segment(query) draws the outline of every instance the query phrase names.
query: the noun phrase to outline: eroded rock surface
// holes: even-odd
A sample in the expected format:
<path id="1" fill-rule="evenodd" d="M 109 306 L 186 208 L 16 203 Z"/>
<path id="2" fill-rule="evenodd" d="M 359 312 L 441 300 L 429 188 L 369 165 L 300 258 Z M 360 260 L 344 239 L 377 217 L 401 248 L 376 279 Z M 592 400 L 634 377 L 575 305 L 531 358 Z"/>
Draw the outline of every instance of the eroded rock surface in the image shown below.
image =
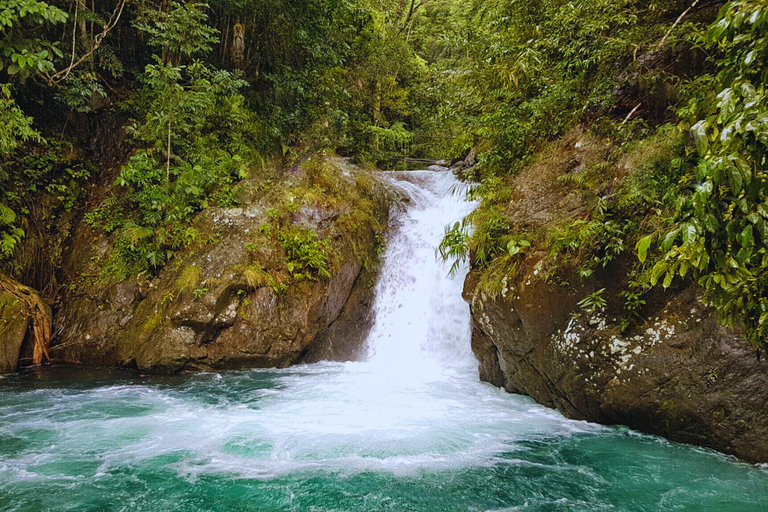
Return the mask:
<path id="1" fill-rule="evenodd" d="M 700 288 L 693 286 L 663 291 L 656 289 L 644 297 L 648 304 L 623 332 L 622 323 L 627 317 L 622 294 L 635 256 L 628 252 L 606 267 L 598 266 L 590 278 L 581 280 L 573 264 L 563 263 L 556 280 L 562 284 L 550 284 L 543 278 L 545 250 L 533 250 L 525 255 L 518 278 L 503 282 L 503 289 L 494 295 L 481 290 L 482 271 L 472 271 L 465 282 L 464 299 L 471 304 L 473 323 L 472 348 L 479 362 L 481 379 L 514 393 L 525 394 L 571 418 L 609 424 L 625 424 L 637 430 L 711 448 L 754 462 L 768 462 L 768 360 L 759 358 L 739 330 L 720 327 L 714 310 L 702 305 Z M 551 225 L 582 219 L 589 208 L 581 194 L 568 190 L 557 177 L 581 172 L 604 154 L 604 144 L 572 132 L 551 153 L 514 177 L 512 198 L 506 213 L 513 231 L 527 233 L 541 232 Z M 577 303 L 602 288 L 607 304 L 604 310 L 590 316 Z M 616 173 L 628 176 L 636 166 L 630 159 L 621 163 Z"/>
<path id="2" fill-rule="evenodd" d="M 624 424 L 644 432 L 660 435 L 673 440 L 710 447 L 755 463 L 768 461 L 768 410 L 768 360 L 758 360 L 755 352 L 737 330 L 720 327 L 714 311 L 702 305 L 699 294 L 693 287 L 667 297 L 642 325 L 622 333 L 616 305 L 594 315 L 581 314 L 575 303 L 579 295 L 540 282 L 533 286 L 512 290 L 507 296 L 493 299 L 474 292 L 471 297 L 474 324 L 472 346 L 479 361 L 481 378 L 510 392 L 528 395 L 541 403 L 559 410 L 571 418 L 610 424 Z"/>
<path id="3" fill-rule="evenodd" d="M 296 168 L 286 171 L 283 183 L 247 196 L 237 208 L 210 208 L 196 220 L 197 229 L 212 240 L 189 249 L 151 281 L 144 278 L 96 290 L 65 304 L 55 321 L 60 329 L 51 355 L 63 361 L 138 367 L 141 371 L 174 372 L 184 369 L 256 367 L 283 367 L 302 360 L 353 359 L 361 353 L 361 345 L 370 326 L 367 306 L 371 303 L 366 291 L 375 277 L 376 246 L 380 232 L 386 226 L 391 196 L 373 174 L 336 160 L 332 162 L 335 194 L 330 206 L 297 201 L 291 218 L 286 221 L 293 228 L 314 230 L 321 240 L 327 240 L 334 256 L 329 268 L 331 278 L 295 280 L 290 274 L 285 253 L 263 227 L 273 219 L 275 203 L 294 201 L 297 191 L 318 190 L 306 172 Z M 96 257 L 102 257 L 109 249 L 97 240 L 90 245 Z M 246 269 L 256 269 L 261 280 L 255 283 L 246 275 Z M 76 246 L 84 247 L 92 233 L 84 232 Z M 367 208 L 370 214 L 361 217 L 359 208 Z M 85 271 L 78 262 L 77 272 Z M 353 330 L 358 338 L 347 336 Z"/>

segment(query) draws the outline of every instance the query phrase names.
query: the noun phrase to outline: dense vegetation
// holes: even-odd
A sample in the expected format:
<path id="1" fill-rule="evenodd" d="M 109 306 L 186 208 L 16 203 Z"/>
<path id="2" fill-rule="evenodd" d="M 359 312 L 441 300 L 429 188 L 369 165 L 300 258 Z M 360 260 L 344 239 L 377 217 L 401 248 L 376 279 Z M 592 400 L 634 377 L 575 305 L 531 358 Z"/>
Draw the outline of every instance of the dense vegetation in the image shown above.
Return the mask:
<path id="1" fill-rule="evenodd" d="M 500 290 L 502 279 L 513 276 L 532 239 L 548 254 L 545 275 L 552 279 L 560 268 L 574 265 L 583 279 L 634 247 L 638 256 L 628 269 L 624 299 L 628 325 L 645 303 L 642 295 L 655 285 L 671 286 L 676 277 L 699 283 L 727 326 L 742 321 L 748 338 L 759 348 L 765 348 L 768 331 L 768 299 L 766 289 L 768 235 L 765 212 L 765 179 L 766 121 L 764 92 L 768 46 L 765 4 L 758 1 L 708 2 L 582 2 L 546 2 L 472 2 L 465 4 L 464 20 L 484 19 L 492 33 L 477 38 L 466 54 L 476 51 L 478 66 L 464 66 L 466 79 L 482 103 L 473 117 L 477 143 L 486 145 L 479 187 L 473 192 L 483 202 L 476 212 L 447 233 L 441 248 L 444 257 L 470 257 L 474 266 L 486 269 L 482 283 L 490 293 Z M 578 174 L 563 174 L 558 181 L 591 197 L 588 217 L 531 234 L 510 231 L 506 215 L 516 171 L 553 146 L 548 144 L 578 126 L 590 137 L 604 140 L 606 155 Z M 585 308 L 605 305 L 601 291 L 581 301 Z M 635 171 L 624 177 L 619 161 L 635 160 Z"/>
<path id="2" fill-rule="evenodd" d="M 200 235 L 191 225 L 195 214 L 212 205 L 231 206 L 238 202 L 237 185 L 245 177 L 263 177 L 264 187 L 270 187 L 269 164 L 277 154 L 292 162 L 308 146 L 324 148 L 371 163 L 410 144 L 413 136 L 403 125 L 412 124 L 407 102 L 408 90 L 423 77 L 423 63 L 406 44 L 418 7 L 406 13 L 393 8 L 398 2 L 327 0 L 268 2 L 261 0 L 168 1 L 164 0 L 62 1 L 9 0 L 0 2 L 0 118 L 0 269 L 49 293 L 56 294 L 55 263 L 62 250 L 56 241 L 61 222 L 83 218 L 90 226 L 110 232 L 115 249 L 104 267 L 112 279 L 123 279 L 144 271 L 155 272 Z M 111 189 L 106 198 L 91 194 L 94 184 Z M 128 145 L 121 144 L 121 132 L 129 135 Z M 104 166 L 105 155 L 115 165 Z"/>
<path id="3" fill-rule="evenodd" d="M 675 279 L 698 281 L 727 324 L 743 320 L 749 338 L 761 348 L 768 333 L 768 227 L 765 163 L 768 117 L 765 98 L 768 16 L 761 1 L 615 0 L 462 0 L 229 0 L 189 1 L 151 0 L 0 0 L 0 270 L 49 293 L 56 294 L 55 261 L 61 256 L 61 226 L 77 218 L 110 234 L 114 250 L 104 267 L 118 279 L 159 269 L 199 236 L 191 219 L 207 207 L 236 205 L 240 180 L 254 176 L 270 187 L 269 163 L 277 158 L 292 165 L 307 147 L 322 148 L 372 165 L 396 156 L 456 158 L 475 147 L 481 156 L 470 177 L 478 184 L 470 194 L 482 203 L 472 215 L 448 231 L 440 250 L 445 257 L 469 258 L 477 269 L 485 269 L 485 284 L 492 293 L 534 247 L 548 251 L 546 276 L 557 276 L 558 269 L 571 264 L 582 278 L 632 252 L 624 295 L 628 319 L 642 309 L 644 292 L 656 285 L 670 286 Z M 574 129 L 607 148 L 585 171 L 559 177 L 559 184 L 581 192 L 590 208 L 585 217 L 538 232 L 513 232 L 507 211 L 516 174 L 548 152 Z M 274 235 L 309 276 L 324 276 L 322 245 L 311 232 Z M 619 161 L 634 161 L 634 172 L 619 176 Z M 596 295 L 584 304 L 602 304 Z"/>

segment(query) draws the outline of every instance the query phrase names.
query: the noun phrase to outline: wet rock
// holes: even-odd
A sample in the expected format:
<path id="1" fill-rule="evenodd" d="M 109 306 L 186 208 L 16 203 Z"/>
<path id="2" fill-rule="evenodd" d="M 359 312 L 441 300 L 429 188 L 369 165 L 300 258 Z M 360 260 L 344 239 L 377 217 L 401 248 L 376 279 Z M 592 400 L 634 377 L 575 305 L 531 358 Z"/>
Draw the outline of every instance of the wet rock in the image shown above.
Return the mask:
<path id="1" fill-rule="evenodd" d="M 311 177 L 302 170 L 287 173 L 282 182 L 265 191 L 245 183 L 256 192 L 246 194 L 238 208 L 212 208 L 200 214 L 194 224 L 206 241 L 196 244 L 163 269 L 151 282 L 141 279 L 101 289 L 97 287 L 65 304 L 56 320 L 60 334 L 51 352 L 58 360 L 135 367 L 144 372 L 174 372 L 186 369 L 257 367 L 280 367 L 293 364 L 312 352 L 312 360 L 353 358 L 360 350 L 369 325 L 366 321 L 371 301 L 365 290 L 374 274 L 363 267 L 375 268 L 378 229 L 387 223 L 389 207 L 396 199 L 373 174 L 337 160 L 329 162 L 334 176 L 323 175 L 323 180 L 335 180 L 333 207 L 316 202 L 298 207 L 287 221 L 293 229 L 311 229 L 328 242 L 334 255 L 330 278 L 294 280 L 288 270 L 284 250 L 259 228 L 271 221 L 268 212 L 280 201 L 290 201 L 296 190 L 309 190 L 312 186 Z M 360 334 L 344 351 L 332 340 L 355 330 Z M 376 219 L 363 222 L 355 210 L 363 200 Z M 257 269 L 262 278 L 258 283 L 244 278 L 245 269 Z M 328 351 L 318 347 L 334 346 Z"/>
<path id="2" fill-rule="evenodd" d="M 514 393 L 525 394 L 571 418 L 609 424 L 623 424 L 644 432 L 712 448 L 752 462 L 768 462 L 768 410 L 768 360 L 757 361 L 755 352 L 737 329 L 724 328 L 719 325 L 714 311 L 702 305 L 700 291 L 693 287 L 657 296 L 647 313 L 648 322 L 621 332 L 622 301 L 616 284 L 621 282 L 621 270 L 609 268 L 604 274 L 575 289 L 549 285 L 529 275 L 510 289 L 506 296 L 490 297 L 476 289 L 476 277 L 469 279 L 465 296 L 470 298 L 473 321 L 473 349 L 479 361 L 481 378 Z M 575 303 L 598 287 L 607 287 L 608 307 L 604 312 L 586 316 Z"/>
<path id="3" fill-rule="evenodd" d="M 463 167 L 467 168 L 471 168 L 472 167 L 476 164 L 477 160 L 477 152 L 476 148 L 472 147 L 464 160 L 464 162 Z"/>
<path id="4" fill-rule="evenodd" d="M 27 332 L 30 321 L 27 308 L 18 298 L 7 292 L 0 291 L 0 374 L 15 372 L 18 365 L 19 357 Z"/>
<path id="5" fill-rule="evenodd" d="M 478 360 L 481 378 L 514 393 L 524 394 L 572 418 L 608 424 L 621 424 L 670 439 L 710 447 L 756 463 L 768 460 L 768 360 L 758 361 L 756 354 L 739 329 L 728 329 L 718 325 L 715 311 L 701 304 L 701 288 L 679 284 L 665 291 L 655 288 L 642 297 L 646 303 L 629 324 L 621 325 L 628 315 L 623 294 L 637 257 L 629 251 L 605 267 L 597 267 L 590 278 L 582 278 L 576 270 L 579 261 L 559 262 L 555 285 L 542 280 L 544 250 L 531 249 L 520 263 L 516 279 L 509 277 L 499 294 L 484 293 L 480 286 L 482 271 L 469 272 L 462 295 L 471 305 L 473 324 L 472 346 Z M 545 233 L 551 227 L 585 218 L 592 207 L 583 193 L 566 186 L 559 177 L 568 173 L 579 173 L 606 160 L 608 144 L 576 128 L 513 179 L 511 199 L 505 213 L 515 233 Z M 630 153 L 613 168 L 594 192 L 607 194 L 623 178 L 641 169 L 644 155 Z M 577 305 L 580 300 L 601 288 L 607 303 L 603 311 L 589 316 Z"/>
<path id="6" fill-rule="evenodd" d="M 374 298 L 374 287 L 378 273 L 378 266 L 374 268 L 363 268 L 357 276 L 353 288 L 338 317 L 329 326 L 318 333 L 315 339 L 300 360 L 304 363 L 312 363 L 324 360 L 333 361 L 356 361 L 363 360 L 367 354 L 365 343 L 368 334 L 373 325 L 374 317 L 372 310 Z"/>

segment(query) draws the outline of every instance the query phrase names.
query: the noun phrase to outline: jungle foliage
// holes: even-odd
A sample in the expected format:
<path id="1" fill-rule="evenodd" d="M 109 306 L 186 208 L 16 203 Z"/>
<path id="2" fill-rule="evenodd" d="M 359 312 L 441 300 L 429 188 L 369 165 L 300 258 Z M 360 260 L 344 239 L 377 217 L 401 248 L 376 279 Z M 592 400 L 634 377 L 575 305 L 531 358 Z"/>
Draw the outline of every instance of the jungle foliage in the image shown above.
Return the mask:
<path id="1" fill-rule="evenodd" d="M 51 0 L 0 0 L 0 269 L 24 280 L 31 264 L 20 244 L 43 245 L 55 222 L 31 229 L 37 215 L 51 219 L 83 215 L 91 227 L 108 231 L 115 249 L 106 266 L 116 280 L 162 267 L 177 251 L 200 237 L 190 224 L 196 213 L 213 205 L 236 205 L 238 181 L 253 175 L 276 154 L 293 155 L 307 146 L 321 146 L 372 164 L 387 154 L 409 152 L 414 129 L 408 93 L 421 81 L 425 65 L 408 44 L 408 34 L 425 2 L 350 0 L 309 0 L 305 2 L 253 0 L 174 1 L 170 0 Z M 102 169 L 95 160 L 111 142 L 94 144 L 88 123 L 103 118 L 124 119 L 130 151 L 117 156 L 120 168 Z M 84 206 L 83 190 L 96 184 L 113 187 L 96 208 Z M 45 164 L 53 154 L 62 160 L 56 165 Z"/>
<path id="2" fill-rule="evenodd" d="M 677 120 L 676 110 L 706 85 L 705 80 L 691 81 L 706 69 L 678 69 L 666 62 L 675 51 L 696 54 L 708 14 L 695 11 L 678 20 L 688 5 L 674 0 L 656 3 L 625 1 L 594 1 L 575 3 L 558 0 L 524 2 L 501 0 L 491 2 L 473 1 L 453 5 L 445 41 L 451 42 L 433 49 L 449 77 L 442 86 L 458 93 L 456 105 L 465 105 L 444 121 L 464 126 L 464 147 L 475 144 L 483 149 L 479 166 L 479 184 L 470 194 L 481 202 L 477 210 L 447 233 L 441 252 L 470 258 L 476 267 L 483 268 L 502 257 L 513 267 L 520 254 L 510 255 L 507 247 L 519 234 L 510 231 L 506 211 L 515 174 L 576 125 L 583 127 L 593 136 L 609 138 L 614 149 L 607 161 L 578 175 L 562 176 L 576 189 L 599 190 L 623 152 L 638 141 L 651 136 L 664 123 Z M 596 267 L 612 259 L 629 244 L 616 242 L 636 232 L 624 223 L 648 209 L 648 204 L 639 206 L 623 199 L 636 192 L 629 186 L 605 197 L 592 197 L 593 218 L 575 223 L 563 231 L 539 237 L 550 240 L 549 247 L 580 255 L 578 259 L 592 261 L 579 271 L 586 278 Z M 662 194 L 663 180 L 659 181 L 657 191 L 649 188 L 656 175 L 643 182 L 645 198 Z"/>
<path id="3" fill-rule="evenodd" d="M 501 290 L 530 253 L 546 251 L 543 276 L 555 276 L 558 266 L 572 264 L 583 280 L 636 249 L 638 257 L 628 272 L 625 309 L 639 318 L 645 290 L 683 278 L 699 282 L 727 325 L 743 320 L 749 338 L 761 348 L 768 333 L 768 217 L 765 166 L 768 118 L 765 96 L 768 16 L 762 1 L 616 0 L 303 0 L 102 0 L 0 0 L 0 270 L 36 286 L 56 286 L 28 276 L 46 250 L 49 267 L 61 251 L 45 239 L 73 219 L 84 218 L 94 229 L 109 233 L 113 253 L 105 265 L 117 279 L 160 269 L 184 247 L 201 238 L 191 220 L 206 207 L 237 205 L 240 180 L 261 175 L 264 161 L 283 157 L 289 165 L 306 147 L 318 147 L 371 164 L 388 164 L 393 156 L 453 158 L 478 150 L 470 197 L 480 202 L 474 213 L 448 230 L 440 249 L 444 257 L 485 269 L 484 284 Z M 509 225 L 515 175 L 575 130 L 605 142 L 606 154 L 579 173 L 563 174 L 557 183 L 582 195 L 589 211 L 579 219 L 538 232 L 515 232 Z M 291 262 L 291 273 L 309 279 L 328 277 L 325 241 L 288 227 L 271 233 Z M 94 132 L 104 119 L 117 120 L 128 137 L 127 145 L 109 158 Z M 625 177 L 618 170 L 631 159 L 634 171 Z"/>
<path id="4" fill-rule="evenodd" d="M 578 124 L 589 136 L 606 138 L 610 150 L 604 161 L 579 173 L 561 175 L 560 183 L 591 198 L 588 217 L 535 234 L 540 249 L 547 250 L 546 269 L 574 265 L 583 279 L 634 247 L 638 257 L 627 279 L 625 310 L 636 316 L 643 305 L 643 293 L 655 285 L 669 287 L 676 278 L 698 283 L 705 291 L 705 299 L 716 307 L 725 326 L 742 321 L 748 338 L 759 348 L 765 348 L 768 331 L 768 211 L 766 207 L 766 153 L 768 117 L 765 98 L 768 19 L 764 2 L 749 0 L 707 3 L 657 2 L 519 2 L 503 1 L 465 3 L 456 9 L 464 14 L 458 18 L 474 28 L 482 18 L 492 34 L 464 31 L 465 56 L 476 59 L 477 66 L 463 64 L 459 52 L 449 54 L 451 71 L 475 100 L 464 116 L 477 143 L 486 144 L 480 185 L 472 192 L 482 203 L 472 215 L 448 231 L 440 249 L 446 257 L 470 257 L 474 266 L 494 277 L 487 284 L 492 291 L 497 281 L 512 276 L 521 257 L 515 240 L 529 234 L 510 231 L 506 209 L 515 172 L 532 161 L 553 141 Z M 636 172 L 619 180 L 618 162 L 642 153 Z M 689 67 L 665 65 L 676 51 L 687 52 Z M 604 186 L 611 179 L 618 180 L 615 187 Z"/>
<path id="5" fill-rule="evenodd" d="M 684 195 L 674 216 L 672 229 L 648 236 L 638 243 L 641 259 L 645 258 L 645 250 L 656 236 L 663 256 L 650 271 L 653 285 L 661 280 L 666 288 L 676 276 L 685 277 L 690 272 L 706 292 L 706 296 L 719 310 L 723 323 L 730 325 L 739 320 L 743 322 L 747 337 L 759 348 L 766 348 L 768 336 L 768 181 L 766 158 L 768 147 L 768 106 L 765 89 L 768 84 L 768 11 L 764 2 L 751 0 L 732 1 L 723 7 L 716 22 L 709 27 L 705 37 L 708 44 L 719 51 L 714 93 L 693 100 L 687 110 L 699 158 L 688 174 L 689 186 L 684 188 Z"/>

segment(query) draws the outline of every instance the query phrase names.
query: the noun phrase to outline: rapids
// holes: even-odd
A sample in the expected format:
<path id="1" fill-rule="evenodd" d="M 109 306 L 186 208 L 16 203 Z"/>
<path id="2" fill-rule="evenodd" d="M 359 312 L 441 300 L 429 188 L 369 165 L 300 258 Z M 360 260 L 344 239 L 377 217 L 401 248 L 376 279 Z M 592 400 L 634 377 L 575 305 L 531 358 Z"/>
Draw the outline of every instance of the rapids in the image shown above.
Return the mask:
<path id="1" fill-rule="evenodd" d="M 465 216 L 473 206 L 451 191 L 458 185 L 452 174 L 421 171 L 389 174 L 389 179 L 412 198 L 394 220 L 375 297 L 376 322 L 368 340 L 369 357 L 365 362 L 321 363 L 296 367 L 142 378 L 130 373 L 84 369 L 58 369 L 0 379 L 0 511 L 515 511 L 768 511 L 768 469 L 739 463 L 723 455 L 619 428 L 568 420 L 558 413 L 479 381 L 470 346 L 469 310 L 460 297 L 464 274 L 451 277 L 434 252 L 446 226 Z"/>

